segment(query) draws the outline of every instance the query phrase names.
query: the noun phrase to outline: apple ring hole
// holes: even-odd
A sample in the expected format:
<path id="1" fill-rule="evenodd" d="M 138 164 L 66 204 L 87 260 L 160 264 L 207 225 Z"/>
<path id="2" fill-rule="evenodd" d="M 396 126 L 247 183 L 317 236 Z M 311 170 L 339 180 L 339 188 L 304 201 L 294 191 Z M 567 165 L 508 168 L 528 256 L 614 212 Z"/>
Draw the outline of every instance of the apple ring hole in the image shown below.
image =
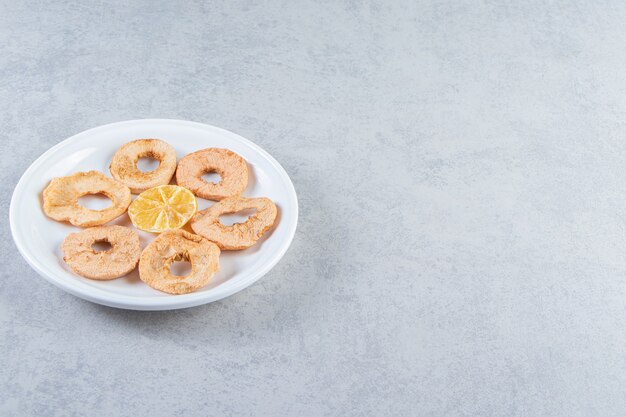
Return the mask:
<path id="1" fill-rule="evenodd" d="M 103 252 L 107 252 L 111 250 L 113 248 L 111 244 L 108 240 L 104 239 L 100 240 L 98 240 L 94 242 L 91 246 L 92 249 L 97 253 Z"/>
<path id="2" fill-rule="evenodd" d="M 244 223 L 252 216 L 253 216 L 257 213 L 257 209 L 253 208 L 248 209 L 244 209 L 233 213 L 225 213 L 219 216 L 220 222 L 225 226 L 231 226 L 235 224 L 239 224 Z"/>
<path id="3" fill-rule="evenodd" d="M 78 204 L 85 208 L 92 210 L 103 210 L 111 207 L 113 203 L 111 199 L 103 193 L 96 193 L 92 194 L 88 194 L 81 196 L 78 200 Z"/>
<path id="4" fill-rule="evenodd" d="M 139 158 L 136 164 L 138 170 L 143 173 L 155 171 L 160 165 L 160 160 L 156 158 L 152 155 L 146 155 Z"/>
<path id="5" fill-rule="evenodd" d="M 192 270 L 192 265 L 189 258 L 188 254 L 177 254 L 173 259 L 172 263 L 170 265 L 170 273 L 175 276 L 180 277 L 185 277 L 191 274 Z"/>
<path id="6" fill-rule="evenodd" d="M 219 173 L 215 172 L 206 172 L 201 176 L 202 180 L 203 180 L 208 183 L 212 183 L 216 184 L 220 183 L 222 179 Z"/>

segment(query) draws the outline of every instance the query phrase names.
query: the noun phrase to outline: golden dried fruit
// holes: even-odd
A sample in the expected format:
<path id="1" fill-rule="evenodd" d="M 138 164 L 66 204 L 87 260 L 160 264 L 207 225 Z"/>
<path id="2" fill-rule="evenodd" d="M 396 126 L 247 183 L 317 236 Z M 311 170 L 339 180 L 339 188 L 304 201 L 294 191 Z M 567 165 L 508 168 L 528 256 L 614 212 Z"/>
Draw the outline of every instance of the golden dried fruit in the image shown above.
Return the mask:
<path id="1" fill-rule="evenodd" d="M 208 148 L 191 153 L 182 158 L 179 162 L 176 174 L 177 184 L 187 188 L 199 197 L 217 201 L 231 196 L 240 195 L 246 187 L 248 182 L 248 170 L 246 162 L 241 156 L 227 149 L 215 148 Z M 219 173 L 221 179 L 219 183 L 210 183 L 201 178 L 204 173 Z"/>
<path id="2" fill-rule="evenodd" d="M 140 257 L 139 268 L 140 279 L 153 288 L 171 294 L 183 294 L 192 292 L 206 285 L 219 269 L 219 260 L 220 250 L 217 245 L 201 237 L 182 230 L 173 230 L 162 233 L 146 247 Z M 178 261 L 187 261 L 191 263 L 191 272 L 186 276 L 173 275 L 170 271 L 171 264 Z"/>
<path id="3" fill-rule="evenodd" d="M 137 228 L 148 232 L 159 233 L 168 230 L 177 229 L 185 225 L 197 211 L 197 201 L 192 192 L 183 187 L 172 185 L 163 185 L 145 191 L 138 196 L 131 204 L 128 210 L 129 216 L 132 222 Z"/>
<path id="4" fill-rule="evenodd" d="M 54 178 L 43 191 L 43 208 L 46 215 L 57 221 L 68 221 L 75 226 L 87 227 L 101 225 L 116 218 L 125 212 L 131 201 L 131 192 L 125 185 L 97 171 L 90 171 L 86 172 L 80 172 L 64 177 Z M 78 201 L 79 198 L 91 194 L 103 194 L 113 201 L 111 206 L 101 210 L 94 210 L 81 206 Z"/>
<path id="5" fill-rule="evenodd" d="M 157 139 L 138 139 L 123 145 L 117 150 L 113 157 L 109 168 L 112 176 L 129 187 L 132 193 L 138 194 L 148 189 L 161 185 L 169 184 L 173 176 L 176 169 L 176 154 L 174 148 L 164 141 Z M 138 160 L 144 157 L 154 158 L 159 161 L 159 165 L 155 170 L 148 172 L 143 172 L 138 169 L 137 164 Z"/>
<path id="6" fill-rule="evenodd" d="M 139 260 L 141 253 L 140 241 L 137 232 L 130 228 L 114 225 L 88 228 L 79 232 L 68 235 L 63 242 L 62 247 L 65 262 L 74 272 L 86 278 L 97 280 L 108 280 L 118 278 L 127 274 L 134 270 Z M 110 250 L 97 252 L 92 247 L 93 243 L 108 242 L 111 246 Z"/>
<path id="7" fill-rule="evenodd" d="M 257 198 L 231 197 L 222 200 L 209 208 L 199 212 L 192 218 L 191 225 L 194 232 L 217 244 L 223 250 L 238 250 L 245 249 L 255 244 L 258 239 L 268 230 L 272 227 L 276 219 L 277 213 L 276 205 L 269 198 Z M 245 222 L 226 226 L 220 222 L 219 215 L 235 213 L 246 209 L 257 209 L 256 213 L 248 218 Z"/>

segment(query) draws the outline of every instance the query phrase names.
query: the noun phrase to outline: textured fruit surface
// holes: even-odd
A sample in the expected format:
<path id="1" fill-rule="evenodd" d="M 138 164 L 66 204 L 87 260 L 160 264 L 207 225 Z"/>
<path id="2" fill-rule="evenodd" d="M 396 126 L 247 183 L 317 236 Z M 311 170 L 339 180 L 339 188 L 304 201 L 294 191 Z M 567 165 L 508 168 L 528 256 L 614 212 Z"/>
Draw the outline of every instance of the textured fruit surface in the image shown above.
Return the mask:
<path id="1" fill-rule="evenodd" d="M 132 222 L 138 229 L 149 232 L 158 233 L 169 230 L 178 229 L 185 225 L 197 211 L 197 202 L 193 193 L 184 187 L 173 185 L 164 185 L 149 189 L 141 193 L 131 204 L 128 210 L 129 216 Z"/>

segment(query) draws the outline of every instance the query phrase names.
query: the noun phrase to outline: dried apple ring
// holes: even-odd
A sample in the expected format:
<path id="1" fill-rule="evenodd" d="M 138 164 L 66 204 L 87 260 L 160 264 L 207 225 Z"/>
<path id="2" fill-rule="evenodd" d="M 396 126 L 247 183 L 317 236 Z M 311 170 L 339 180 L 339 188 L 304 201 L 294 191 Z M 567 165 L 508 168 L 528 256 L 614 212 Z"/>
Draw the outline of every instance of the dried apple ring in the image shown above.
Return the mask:
<path id="1" fill-rule="evenodd" d="M 258 239 L 268 230 L 272 227 L 276 219 L 277 213 L 276 205 L 269 198 L 257 198 L 231 197 L 222 200 L 209 208 L 199 212 L 191 219 L 191 226 L 195 233 L 217 244 L 223 250 L 238 250 L 245 249 L 255 244 Z M 244 223 L 237 223 L 230 226 L 226 226 L 220 222 L 219 215 L 235 213 L 246 209 L 257 209 L 256 213 L 248 218 Z"/>
<path id="2" fill-rule="evenodd" d="M 241 156 L 227 149 L 215 148 L 207 148 L 187 155 L 180 160 L 176 173 L 177 184 L 191 190 L 197 197 L 218 201 L 228 197 L 239 195 L 244 191 L 248 182 L 248 170 L 246 162 Z M 219 173 L 221 180 L 217 184 L 208 182 L 201 178 L 204 173 Z"/>
<path id="3" fill-rule="evenodd" d="M 108 280 L 118 278 L 127 274 L 134 270 L 139 260 L 141 253 L 140 241 L 137 232 L 130 228 L 114 225 L 88 228 L 80 232 L 68 235 L 63 242 L 62 247 L 66 264 L 76 273 L 86 278 L 97 280 Z M 93 243 L 107 242 L 112 246 L 109 250 L 97 252 L 92 248 Z"/>
<path id="4" fill-rule="evenodd" d="M 220 250 L 217 245 L 197 235 L 177 229 L 162 233 L 144 249 L 139 262 L 139 269 L 140 279 L 153 288 L 171 294 L 183 294 L 192 292 L 206 285 L 219 269 L 219 260 Z M 191 263 L 191 272 L 186 276 L 175 276 L 170 271 L 170 266 L 176 261 L 187 261 Z"/>
<path id="5" fill-rule="evenodd" d="M 116 152 L 113 157 L 109 168 L 112 176 L 129 187 L 132 193 L 137 194 L 154 187 L 168 184 L 172 178 L 176 169 L 176 154 L 174 148 L 167 143 L 159 139 L 139 139 L 127 143 L 121 146 Z M 143 157 L 153 158 L 159 161 L 159 165 L 155 170 L 147 172 L 143 172 L 138 169 L 137 164 L 138 160 Z"/>
<path id="6" fill-rule="evenodd" d="M 116 218 L 126 212 L 131 200 L 131 192 L 125 185 L 97 171 L 90 171 L 86 172 L 80 172 L 64 177 L 54 178 L 43 191 L 43 208 L 46 215 L 57 221 L 68 221 L 75 226 L 88 227 L 101 225 Z M 78 198 L 91 194 L 102 194 L 112 200 L 111 206 L 101 210 L 94 210 L 81 206 L 78 202 Z"/>

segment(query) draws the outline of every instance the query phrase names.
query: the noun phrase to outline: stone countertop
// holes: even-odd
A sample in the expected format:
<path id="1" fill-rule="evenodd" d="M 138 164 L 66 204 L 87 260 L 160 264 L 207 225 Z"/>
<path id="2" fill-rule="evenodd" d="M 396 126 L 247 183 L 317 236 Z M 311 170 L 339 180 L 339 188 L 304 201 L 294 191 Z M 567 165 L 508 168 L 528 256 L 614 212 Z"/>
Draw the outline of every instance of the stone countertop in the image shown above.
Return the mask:
<path id="1" fill-rule="evenodd" d="M 626 238 L 626 139 L 626 5 L 622 2 L 520 2 L 507 6 L 475 1 L 306 2 L 172 1 L 55 2 L 3 0 L 0 4 L 0 111 L 2 239 L 2 285 L 0 289 L 0 415 L 5 416 L 520 416 L 623 416 L 626 412 Z M 42 280 L 17 253 L 7 223 L 12 189 L 27 166 L 52 145 L 87 128 L 122 120 L 153 117 L 186 119 L 221 126 L 251 139 L 274 155 L 291 176 L 299 196 L 300 222 L 293 245 L 278 266 L 253 286 L 220 302 L 181 311 L 147 313 L 112 309 L 77 299 Z"/>

